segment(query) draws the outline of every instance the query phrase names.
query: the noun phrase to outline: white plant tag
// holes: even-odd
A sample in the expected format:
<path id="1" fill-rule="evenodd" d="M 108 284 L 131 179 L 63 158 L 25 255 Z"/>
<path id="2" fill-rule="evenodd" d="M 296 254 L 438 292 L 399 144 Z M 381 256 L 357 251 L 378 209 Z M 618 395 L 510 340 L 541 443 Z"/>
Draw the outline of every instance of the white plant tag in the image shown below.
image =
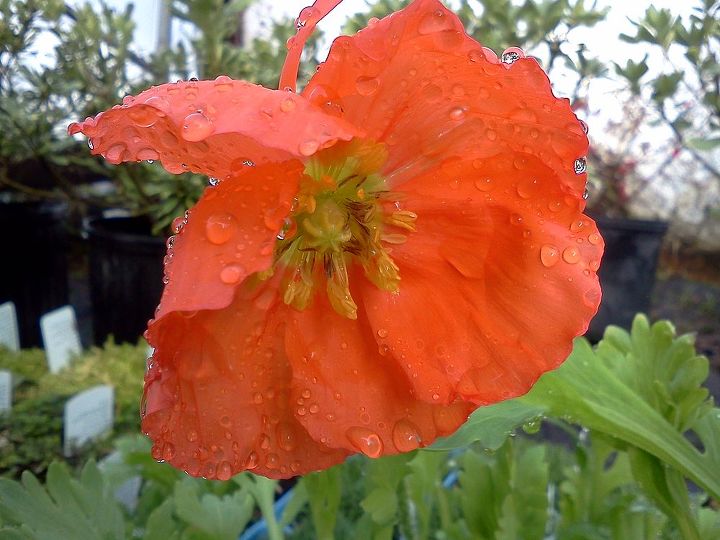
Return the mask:
<path id="1" fill-rule="evenodd" d="M 20 348 L 19 331 L 15 306 L 13 302 L 6 302 L 0 305 L 0 344 L 13 351 L 18 351 Z"/>
<path id="2" fill-rule="evenodd" d="M 81 344 L 74 309 L 69 305 L 64 307 L 54 310 L 42 316 L 40 320 L 41 331 L 46 354 L 50 372 L 55 373 L 67 365 L 71 357 L 81 352 Z"/>
<path id="3" fill-rule="evenodd" d="M 73 396 L 66 404 L 64 410 L 64 441 L 63 452 L 66 457 L 71 456 L 77 448 L 88 442 L 99 438 L 111 429 L 113 425 L 114 397 L 114 389 L 107 385 L 100 385 Z"/>
<path id="4" fill-rule="evenodd" d="M 12 382 L 12 375 L 10 371 L 4 370 L 0 370 L 0 413 L 11 411 L 12 403 L 12 395 L 13 391 Z"/>

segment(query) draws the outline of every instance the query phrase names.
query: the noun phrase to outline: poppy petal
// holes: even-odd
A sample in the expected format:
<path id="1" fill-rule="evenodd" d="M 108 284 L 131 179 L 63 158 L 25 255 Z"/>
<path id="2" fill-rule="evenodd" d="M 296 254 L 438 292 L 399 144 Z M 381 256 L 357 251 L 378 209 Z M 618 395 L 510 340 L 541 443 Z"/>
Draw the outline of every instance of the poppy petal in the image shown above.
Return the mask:
<path id="1" fill-rule="evenodd" d="M 270 90 L 260 86 L 220 76 L 216 81 L 193 81 L 172 83 L 154 87 L 134 97 L 127 97 L 122 104 L 69 127 L 69 134 L 84 133 L 89 139 L 93 154 L 100 154 L 112 163 L 158 159 L 171 174 L 191 171 L 222 179 L 232 175 L 251 163 L 258 164 L 312 155 L 319 149 L 333 145 L 337 140 L 348 140 L 358 133 L 353 127 L 341 119 L 326 114 L 299 95 L 285 91 Z"/>
<path id="2" fill-rule="evenodd" d="M 386 174 L 431 167 L 436 162 L 451 156 L 462 156 L 465 149 L 474 147 L 486 156 L 505 151 L 522 152 L 536 156 L 555 171 L 568 192 L 579 197 L 583 192 L 587 176 L 575 174 L 575 161 L 586 154 L 587 139 L 580 123 L 571 110 L 568 100 L 554 98 L 547 76 L 533 58 L 519 58 L 512 65 L 499 62 L 464 32 L 461 21 L 437 0 L 417 0 L 406 7 L 350 37 L 341 37 L 334 42 L 328 58 L 303 92 L 313 102 L 344 111 L 344 118 L 363 127 L 368 138 L 388 144 L 389 158 L 385 166 Z"/>
<path id="3" fill-rule="evenodd" d="M 355 452 L 362 452 L 371 457 L 408 451 L 431 444 L 437 437 L 450 434 L 464 422 L 473 407 L 469 403 L 457 402 L 446 406 L 429 404 L 416 399 L 408 377 L 388 353 L 388 349 L 379 349 L 367 319 L 350 320 L 335 313 L 325 298 L 316 297 L 314 304 L 303 312 L 293 312 L 289 322 L 285 347 L 293 370 L 293 401 L 296 418 L 308 431 L 315 440 L 332 447 L 342 448 Z"/>
<path id="4" fill-rule="evenodd" d="M 173 311 L 194 311 L 204 309 L 222 309 L 231 303 L 236 286 L 253 273 L 271 268 L 274 242 L 297 192 L 299 179 L 303 172 L 303 164 L 299 161 L 288 162 L 251 167 L 213 187 L 208 187 L 199 201 L 188 213 L 186 220 L 177 234 L 169 240 L 165 271 L 166 285 L 156 318 Z"/>
<path id="5" fill-rule="evenodd" d="M 145 379 L 142 429 L 153 441 L 153 457 L 167 461 L 194 476 L 225 480 L 245 469 L 272 478 L 285 478 L 328 467 L 340 462 L 348 455 L 347 451 L 330 449 L 312 439 L 294 416 L 290 400 L 291 372 L 284 350 L 285 316 L 270 299 L 277 297 L 269 287 L 253 292 L 245 286 L 232 305 L 223 310 L 199 312 L 195 314 L 171 313 L 151 326 L 151 344 L 156 348 Z"/>
<path id="6" fill-rule="evenodd" d="M 551 169 L 532 156 L 523 157 L 522 167 L 518 167 L 518 155 L 494 156 L 479 163 L 470 155 L 468 159 L 444 163 L 403 185 L 403 205 L 417 213 L 416 229 L 403 244 L 394 246 L 392 256 L 401 271 L 400 293 L 391 296 L 372 287 L 363 288 L 364 305 L 380 346 L 388 347 L 401 367 L 419 376 L 411 379 L 418 397 L 430 403 L 438 393 L 444 404 L 459 396 L 478 404 L 486 404 L 524 394 L 542 373 L 557 366 L 569 355 L 573 338 L 584 333 L 600 302 L 600 286 L 596 275 L 604 245 L 593 221 L 582 214 L 583 201 L 563 193 L 559 179 Z M 408 328 L 422 328 L 416 339 L 408 337 Z M 438 185 L 450 186 L 438 194 Z"/>

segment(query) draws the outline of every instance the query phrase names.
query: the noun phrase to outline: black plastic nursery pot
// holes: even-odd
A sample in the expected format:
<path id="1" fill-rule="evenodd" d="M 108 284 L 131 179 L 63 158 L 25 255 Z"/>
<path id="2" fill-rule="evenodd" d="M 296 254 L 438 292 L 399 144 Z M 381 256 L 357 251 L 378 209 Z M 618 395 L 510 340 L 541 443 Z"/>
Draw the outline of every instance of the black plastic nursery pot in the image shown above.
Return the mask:
<path id="1" fill-rule="evenodd" d="M 11 201 L 0 202 L 0 245 L 2 249 L 2 262 L 0 266 L 0 304 L 10 300 L 15 304 L 19 327 L 20 343 L 23 348 L 42 346 L 39 320 L 42 315 L 68 303 L 67 223 L 68 209 L 66 202 L 56 201 Z"/>
<path id="2" fill-rule="evenodd" d="M 152 316 L 162 294 L 163 260 L 166 251 L 164 238 L 151 235 L 150 221 L 143 217 L 100 217 L 89 219 L 85 227 L 90 245 L 89 254 L 89 274 L 95 344 L 102 345 L 111 334 L 117 342 L 136 342 L 145 330 L 148 321 Z"/>
<path id="3" fill-rule="evenodd" d="M 599 341 L 602 337 L 605 327 L 611 324 L 629 329 L 636 313 L 648 311 L 656 275 L 658 260 L 664 235 L 668 227 L 667 222 L 629 219 L 615 219 L 597 216 L 596 221 L 605 242 L 605 253 L 598 273 L 602 289 L 602 299 L 598 313 L 591 323 L 586 337 L 594 342 Z"/>

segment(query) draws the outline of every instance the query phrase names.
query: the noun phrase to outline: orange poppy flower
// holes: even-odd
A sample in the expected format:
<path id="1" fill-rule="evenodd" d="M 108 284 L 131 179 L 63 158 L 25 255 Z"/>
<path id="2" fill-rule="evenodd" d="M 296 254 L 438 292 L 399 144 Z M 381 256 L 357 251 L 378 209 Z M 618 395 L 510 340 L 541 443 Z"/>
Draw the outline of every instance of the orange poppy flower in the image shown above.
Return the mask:
<path id="1" fill-rule="evenodd" d="M 573 338 L 584 333 L 600 302 L 597 271 L 604 244 L 593 221 L 583 215 L 587 139 L 567 100 L 554 98 L 547 77 L 535 60 L 512 48 L 500 59 L 465 34 L 458 18 L 435 0 L 420 0 L 350 37 L 335 40 L 327 59 L 300 95 L 293 91 L 301 47 L 317 21 L 340 0 L 323 1 L 304 11 L 281 80 L 282 90 L 271 90 L 226 77 L 157 86 L 69 129 L 89 136 L 93 151 L 112 162 L 159 159 L 170 172 L 193 171 L 212 176 L 210 188 L 177 227 L 168 247 L 165 292 L 146 336 L 156 349 L 146 376 L 142 426 L 154 442 L 153 455 L 195 475 L 223 479 L 247 469 L 276 479 L 325 468 L 358 451 L 372 457 L 412 450 L 455 431 L 474 408 L 524 394 L 542 373 L 558 366 L 570 353 Z"/>

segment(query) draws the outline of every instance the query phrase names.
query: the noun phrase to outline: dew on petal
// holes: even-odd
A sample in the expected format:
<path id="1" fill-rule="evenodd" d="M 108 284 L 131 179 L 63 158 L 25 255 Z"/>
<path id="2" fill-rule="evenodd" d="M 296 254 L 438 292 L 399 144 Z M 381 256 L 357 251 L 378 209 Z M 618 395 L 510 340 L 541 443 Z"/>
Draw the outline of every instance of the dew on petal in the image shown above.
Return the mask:
<path id="1" fill-rule="evenodd" d="M 461 120 L 465 117 L 466 113 L 466 108 L 464 107 L 454 107 L 450 110 L 449 115 L 450 119 L 453 120 L 457 121 Z"/>
<path id="2" fill-rule="evenodd" d="M 586 223 L 584 220 L 580 219 L 579 220 L 575 220 L 571 223 L 570 227 L 570 231 L 575 233 L 580 231 L 585 227 Z"/>
<path id="3" fill-rule="evenodd" d="M 547 267 L 552 267 L 558 262 L 559 258 L 559 252 L 558 248 L 550 244 L 546 244 L 541 247 L 540 257 L 543 265 Z"/>
<path id="4" fill-rule="evenodd" d="M 377 335 L 381 338 L 386 338 L 388 335 L 388 330 L 382 328 L 378 330 L 377 331 Z"/>
<path id="5" fill-rule="evenodd" d="M 418 26 L 418 34 L 425 35 L 446 30 L 450 30 L 454 29 L 452 20 L 446 14 L 443 10 L 438 9 L 431 13 L 424 15 Z"/>
<path id="6" fill-rule="evenodd" d="M 525 57 L 525 54 L 523 50 L 517 47 L 511 47 L 502 52 L 501 59 L 502 63 L 507 64 L 512 64 L 521 58 Z"/>
<path id="7" fill-rule="evenodd" d="M 565 249 L 562 256 L 564 261 L 569 264 L 573 264 L 577 263 L 580 259 L 580 252 L 577 247 L 572 246 Z"/>
<path id="8" fill-rule="evenodd" d="M 347 430 L 346 435 L 350 443 L 358 450 L 369 457 L 373 458 L 377 458 L 381 456 L 384 448 L 383 444 L 378 434 L 366 428 L 360 427 L 352 427 Z"/>
<path id="9" fill-rule="evenodd" d="M 293 111 L 296 107 L 296 103 L 293 98 L 289 97 L 281 101 L 280 105 L 280 109 L 284 112 L 289 112 Z"/>
<path id="10" fill-rule="evenodd" d="M 233 285 L 239 281 L 243 276 L 245 272 L 242 266 L 235 264 L 230 264 L 224 268 L 220 272 L 220 281 L 229 285 Z"/>
<path id="11" fill-rule="evenodd" d="M 299 145 L 299 153 L 305 156 L 310 156 L 314 154 L 319 148 L 319 143 L 314 140 L 307 140 Z"/>
<path id="12" fill-rule="evenodd" d="M 151 107 L 147 107 L 137 106 L 139 107 L 131 108 L 128 112 L 128 116 L 136 126 L 145 128 L 150 127 L 156 123 L 158 119 L 157 111 Z"/>
<path id="13" fill-rule="evenodd" d="M 105 158 L 110 162 L 116 164 L 120 163 L 123 159 L 125 153 L 127 149 L 125 145 L 121 143 L 119 143 L 112 146 L 107 150 L 105 154 Z"/>
<path id="14" fill-rule="evenodd" d="M 190 114 L 186 117 L 185 117 L 182 128 L 182 136 L 186 141 L 193 142 L 201 141 L 211 135 L 215 129 L 213 124 L 203 113 L 198 111 Z"/>
<path id="15" fill-rule="evenodd" d="M 486 129 L 485 134 L 486 138 L 492 141 L 496 140 L 497 138 L 497 132 L 492 129 Z"/>
<path id="16" fill-rule="evenodd" d="M 209 217 L 205 225 L 205 234 L 208 241 L 216 245 L 221 245 L 226 243 L 236 235 L 237 229 L 237 223 L 231 214 L 214 214 Z"/>
<path id="17" fill-rule="evenodd" d="M 516 190 L 519 196 L 524 199 L 528 199 L 532 197 L 537 193 L 540 187 L 539 181 L 535 178 L 530 177 L 522 180 L 517 184 Z"/>
<path id="18" fill-rule="evenodd" d="M 214 86 L 218 91 L 223 92 L 227 91 L 232 89 L 233 81 L 229 76 L 223 75 L 219 75 L 214 81 Z"/>
<path id="19" fill-rule="evenodd" d="M 216 477 L 218 480 L 225 481 L 230 479 L 233 474 L 232 465 L 227 461 L 221 461 L 217 468 Z"/>
<path id="20" fill-rule="evenodd" d="M 597 245 L 599 244 L 601 239 L 598 233 L 591 233 L 588 237 L 588 239 L 589 243 L 593 245 Z"/>
<path id="21" fill-rule="evenodd" d="M 493 180 L 488 177 L 483 177 L 485 178 L 476 179 L 474 182 L 475 187 L 480 191 L 485 192 L 491 191 L 494 187 Z"/>
<path id="22" fill-rule="evenodd" d="M 368 96 L 374 94 L 378 89 L 380 85 L 380 81 L 375 77 L 359 77 L 356 81 L 356 88 L 359 94 L 364 96 Z"/>
<path id="23" fill-rule="evenodd" d="M 419 447 L 421 439 L 418 428 L 408 420 L 402 419 L 395 424 L 393 428 L 392 437 L 394 446 L 401 452 L 409 452 Z"/>
<path id="24" fill-rule="evenodd" d="M 136 154 L 136 159 L 140 161 L 146 161 L 151 162 L 158 159 L 159 155 L 154 149 L 150 148 L 143 148 L 138 150 Z"/>
<path id="25" fill-rule="evenodd" d="M 259 459 L 257 453 L 253 451 L 248 456 L 244 466 L 245 469 L 250 470 L 256 469 L 259 463 Z"/>
<path id="26" fill-rule="evenodd" d="M 586 172 L 587 168 L 587 164 L 585 158 L 579 158 L 574 161 L 573 167 L 575 174 L 582 174 Z"/>

